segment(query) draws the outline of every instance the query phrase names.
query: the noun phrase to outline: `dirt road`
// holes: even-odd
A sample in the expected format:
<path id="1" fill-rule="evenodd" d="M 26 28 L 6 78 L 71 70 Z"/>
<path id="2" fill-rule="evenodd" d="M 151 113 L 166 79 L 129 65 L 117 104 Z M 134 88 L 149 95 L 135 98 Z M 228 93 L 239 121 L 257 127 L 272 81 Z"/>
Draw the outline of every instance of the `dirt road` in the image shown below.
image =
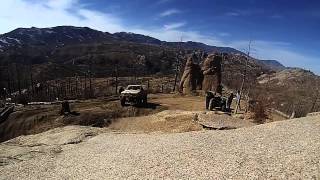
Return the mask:
<path id="1" fill-rule="evenodd" d="M 1 179 L 139 179 L 320 179 L 320 116 L 273 123 L 227 131 L 200 131 L 196 132 L 165 134 L 161 133 L 145 134 L 137 134 L 102 132 L 99 128 L 77 127 L 66 127 L 53 130 L 37 135 L 22 137 L 0 144 L 0 155 L 1 163 L 0 169 Z"/>
<path id="2" fill-rule="evenodd" d="M 108 127 L 111 123 L 113 130 L 133 130 L 145 132 L 161 131 L 168 132 L 182 132 L 196 130 L 201 130 L 201 128 L 192 122 L 192 116 L 184 117 L 161 123 L 156 123 L 150 122 L 148 118 L 134 118 L 157 113 L 165 110 L 204 111 L 204 97 L 185 96 L 181 96 L 173 94 L 149 94 L 149 103 L 147 107 L 137 108 L 129 106 L 127 107 L 121 107 L 119 101 L 114 101 L 107 99 L 98 99 L 79 101 L 71 104 L 71 110 L 80 114 L 77 116 L 72 116 L 64 117 L 59 115 L 60 105 L 47 105 L 22 107 L 16 112 L 10 115 L 9 119 L 0 124 L 0 142 L 22 135 L 26 135 L 40 133 L 55 128 L 70 125 L 76 125 L 100 127 Z"/>
<path id="3" fill-rule="evenodd" d="M 158 94 L 155 96 L 149 96 L 151 97 L 151 101 L 154 103 L 160 104 L 162 106 L 166 107 L 170 110 L 176 110 L 195 111 L 204 111 L 205 109 L 205 98 L 201 96 L 183 96 L 172 94 Z"/>

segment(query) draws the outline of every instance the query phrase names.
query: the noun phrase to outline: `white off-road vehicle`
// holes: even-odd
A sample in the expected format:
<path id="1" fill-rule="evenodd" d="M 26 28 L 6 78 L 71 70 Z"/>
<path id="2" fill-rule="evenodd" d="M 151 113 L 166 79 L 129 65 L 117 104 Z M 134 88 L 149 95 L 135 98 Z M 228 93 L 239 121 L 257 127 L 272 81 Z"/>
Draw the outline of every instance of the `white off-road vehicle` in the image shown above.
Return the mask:
<path id="1" fill-rule="evenodd" d="M 127 102 L 131 104 L 140 105 L 144 104 L 145 106 L 147 103 L 147 90 L 141 85 L 128 85 L 126 89 L 125 90 L 121 92 L 120 97 L 120 101 L 122 106 L 125 106 Z"/>

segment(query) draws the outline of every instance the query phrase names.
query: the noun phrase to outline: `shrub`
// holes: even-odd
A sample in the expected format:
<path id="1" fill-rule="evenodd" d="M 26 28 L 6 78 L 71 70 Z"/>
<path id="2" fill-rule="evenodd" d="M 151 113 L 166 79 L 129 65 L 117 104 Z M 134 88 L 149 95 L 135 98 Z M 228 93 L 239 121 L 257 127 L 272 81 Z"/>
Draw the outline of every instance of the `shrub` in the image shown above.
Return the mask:
<path id="1" fill-rule="evenodd" d="M 254 120 L 254 122 L 261 124 L 265 123 L 267 118 L 268 118 L 267 111 L 268 107 L 266 103 L 265 102 L 265 101 L 258 100 L 258 102 L 257 100 L 253 107 L 253 111 L 254 115 L 253 114 Z"/>

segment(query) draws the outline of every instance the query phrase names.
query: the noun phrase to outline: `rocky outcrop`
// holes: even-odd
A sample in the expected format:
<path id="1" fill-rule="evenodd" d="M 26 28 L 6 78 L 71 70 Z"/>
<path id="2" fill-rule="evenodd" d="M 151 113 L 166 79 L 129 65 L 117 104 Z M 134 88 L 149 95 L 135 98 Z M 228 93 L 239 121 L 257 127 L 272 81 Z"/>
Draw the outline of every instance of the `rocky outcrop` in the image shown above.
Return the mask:
<path id="1" fill-rule="evenodd" d="M 203 69 L 202 67 L 203 73 L 203 77 L 204 77 L 202 85 L 202 90 L 207 91 L 214 91 L 220 93 L 221 93 L 221 87 L 220 89 L 222 77 L 221 76 L 221 69 L 222 57 L 216 54 L 210 54 L 206 59 L 203 64 Z"/>
<path id="2" fill-rule="evenodd" d="M 189 57 L 186 63 L 183 75 L 180 82 L 179 91 L 184 94 L 189 94 L 196 90 L 197 88 L 198 81 L 202 79 L 201 78 L 200 73 L 201 75 L 201 69 L 199 65 L 194 63 L 193 62 L 193 58 L 191 57 Z"/>
<path id="3" fill-rule="evenodd" d="M 32 136 L 22 136 L 13 140 L 0 144 L 0 169 L 1 179 L 103 179 L 107 178 L 112 179 L 206 179 L 210 178 L 215 179 L 319 179 L 320 117 L 309 117 L 305 118 L 283 121 L 225 131 L 206 131 L 182 133 L 119 133 L 104 131 L 100 128 L 78 127 L 70 127 L 60 128 Z M 199 122 L 203 116 L 199 114 Z M 203 115 L 205 119 L 211 116 Z M 221 123 L 216 124 L 219 128 Z M 168 122 L 172 120 L 167 118 Z"/>
<path id="4" fill-rule="evenodd" d="M 187 61 L 185 67 L 183 75 L 181 79 L 179 88 L 179 92 L 185 94 L 190 94 L 196 90 L 210 91 L 214 91 L 221 94 L 222 89 L 221 88 L 221 83 L 222 79 L 221 70 L 222 57 L 220 55 L 216 54 L 212 54 L 207 57 L 203 63 L 202 67 L 198 64 L 194 63 L 195 56 L 190 56 Z"/>

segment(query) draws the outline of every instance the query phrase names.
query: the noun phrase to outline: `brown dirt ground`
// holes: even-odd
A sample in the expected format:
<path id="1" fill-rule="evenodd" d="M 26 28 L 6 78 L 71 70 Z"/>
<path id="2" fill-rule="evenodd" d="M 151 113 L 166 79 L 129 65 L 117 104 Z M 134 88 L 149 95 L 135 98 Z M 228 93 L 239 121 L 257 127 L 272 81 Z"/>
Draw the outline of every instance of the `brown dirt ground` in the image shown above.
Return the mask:
<path id="1" fill-rule="evenodd" d="M 129 106 L 125 107 L 121 107 L 118 101 L 107 99 L 98 99 L 75 102 L 71 104 L 71 110 L 76 111 L 80 115 L 59 116 L 60 105 L 53 105 L 29 106 L 18 109 L 17 111 L 10 115 L 9 119 L 0 125 L 0 141 L 4 141 L 22 135 L 26 135 L 40 133 L 57 127 L 61 127 L 69 125 L 75 125 L 99 127 L 105 127 L 110 130 L 115 131 L 121 131 L 135 133 L 144 132 L 142 133 L 159 132 L 172 133 L 181 132 L 196 131 L 203 130 L 202 125 L 195 121 L 196 114 L 206 113 L 204 102 L 204 97 L 200 96 L 182 96 L 175 94 L 149 94 L 149 103 L 147 107 L 140 108 Z M 236 127 L 251 126 L 252 122 L 242 123 L 246 121 L 223 114 L 219 115 L 208 115 L 207 120 L 218 122 L 222 121 L 235 122 L 240 121 L 241 123 Z"/>
<path id="2" fill-rule="evenodd" d="M 210 128 L 217 129 L 225 127 L 234 128 L 247 127 L 255 124 L 247 120 L 240 119 L 220 112 L 208 111 L 205 110 L 205 98 L 201 96 L 182 96 L 174 94 L 158 94 L 150 97 L 150 101 L 161 106 L 166 107 L 167 110 L 154 114 L 146 116 L 140 117 L 133 117 L 121 118 L 116 121 L 109 126 L 110 129 L 118 131 L 133 132 L 144 132 L 142 133 L 158 132 L 175 133 L 204 130 L 203 125 Z"/>
<path id="3" fill-rule="evenodd" d="M 59 116 L 60 105 L 35 105 L 18 108 L 10 116 L 6 121 L 0 124 L 0 142 L 22 135 L 26 135 L 39 133 L 58 127 L 70 125 L 76 125 L 100 127 L 105 127 L 112 123 L 116 119 L 123 117 L 142 116 L 159 112 L 165 109 L 165 107 L 150 103 L 148 107 L 142 108 L 130 107 L 132 106 L 125 107 L 121 107 L 119 101 L 111 101 L 107 99 L 96 99 L 92 100 L 80 101 L 71 104 L 71 111 L 74 111 L 80 115 Z"/>

